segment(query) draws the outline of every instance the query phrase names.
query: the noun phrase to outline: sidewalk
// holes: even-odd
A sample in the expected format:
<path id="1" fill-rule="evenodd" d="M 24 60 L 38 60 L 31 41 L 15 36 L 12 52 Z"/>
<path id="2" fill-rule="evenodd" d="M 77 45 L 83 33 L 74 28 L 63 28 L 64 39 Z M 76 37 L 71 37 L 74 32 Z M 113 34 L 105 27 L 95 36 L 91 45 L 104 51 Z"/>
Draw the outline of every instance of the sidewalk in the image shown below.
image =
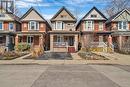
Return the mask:
<path id="1" fill-rule="evenodd" d="M 130 55 L 125 55 L 117 53 L 109 54 L 111 53 L 97 53 L 98 55 L 102 55 L 110 59 L 111 60 L 83 60 L 78 57 L 80 56 L 76 57 L 78 55 L 74 54 L 71 56 L 75 57 L 74 60 L 38 60 L 26 59 L 22 59 L 23 57 L 18 58 L 13 60 L 0 60 L 0 64 L 53 64 L 51 65 L 56 64 L 115 64 L 126 65 L 130 65 Z"/>

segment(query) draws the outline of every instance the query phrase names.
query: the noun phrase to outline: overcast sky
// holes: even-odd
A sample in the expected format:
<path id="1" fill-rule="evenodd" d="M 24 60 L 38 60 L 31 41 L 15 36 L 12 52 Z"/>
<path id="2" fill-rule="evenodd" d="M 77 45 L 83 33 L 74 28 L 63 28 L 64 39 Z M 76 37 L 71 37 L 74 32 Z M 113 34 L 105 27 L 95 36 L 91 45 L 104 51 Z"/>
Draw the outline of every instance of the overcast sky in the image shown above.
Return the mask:
<path id="1" fill-rule="evenodd" d="M 81 18 L 94 6 L 98 8 L 101 12 L 105 13 L 105 10 L 104 10 L 109 2 L 109 0 L 16 0 L 16 5 L 19 10 L 20 14 L 23 15 L 30 7 L 34 7 L 45 19 L 49 19 L 63 6 L 64 6 L 70 11 L 72 11 L 70 12 L 76 16 L 76 17 Z"/>

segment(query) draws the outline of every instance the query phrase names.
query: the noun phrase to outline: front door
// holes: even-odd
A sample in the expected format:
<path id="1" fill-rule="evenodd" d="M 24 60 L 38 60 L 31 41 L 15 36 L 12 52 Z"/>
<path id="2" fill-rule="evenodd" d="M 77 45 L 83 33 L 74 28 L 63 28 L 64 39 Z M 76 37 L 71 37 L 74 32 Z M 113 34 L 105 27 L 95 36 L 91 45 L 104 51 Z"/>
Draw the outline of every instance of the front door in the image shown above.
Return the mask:
<path id="1" fill-rule="evenodd" d="M 74 37 L 73 36 L 69 36 L 68 46 L 69 45 L 70 46 L 74 46 Z"/>
<path id="2" fill-rule="evenodd" d="M 32 45 L 34 40 L 34 37 L 32 36 L 27 36 L 27 43 L 30 45 Z"/>

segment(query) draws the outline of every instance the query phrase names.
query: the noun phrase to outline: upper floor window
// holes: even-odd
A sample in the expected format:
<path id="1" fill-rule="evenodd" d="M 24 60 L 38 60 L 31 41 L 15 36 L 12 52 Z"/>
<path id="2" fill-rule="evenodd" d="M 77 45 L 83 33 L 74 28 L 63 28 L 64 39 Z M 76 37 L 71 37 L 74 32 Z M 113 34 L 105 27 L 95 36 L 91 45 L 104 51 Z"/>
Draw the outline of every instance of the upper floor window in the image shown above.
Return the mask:
<path id="1" fill-rule="evenodd" d="M 85 21 L 85 29 L 88 31 L 93 31 L 94 29 L 94 21 Z"/>
<path id="2" fill-rule="evenodd" d="M 103 22 L 99 22 L 99 30 L 103 30 Z"/>
<path id="3" fill-rule="evenodd" d="M 98 16 L 94 14 L 91 15 L 92 18 L 96 18 Z"/>
<path id="4" fill-rule="evenodd" d="M 3 30 L 3 22 L 0 22 L 0 30 Z"/>
<path id="5" fill-rule="evenodd" d="M 64 23 L 62 21 L 58 21 L 57 23 L 56 21 L 56 29 L 60 30 L 64 29 Z"/>
<path id="6" fill-rule="evenodd" d="M 118 29 L 121 30 L 127 30 L 128 28 L 128 22 L 124 21 L 120 21 L 119 23 L 118 21 Z"/>
<path id="7" fill-rule="evenodd" d="M 29 30 L 39 30 L 39 23 L 35 21 L 30 21 L 29 24 Z"/>
<path id="8" fill-rule="evenodd" d="M 9 30 L 13 30 L 14 28 L 14 23 L 10 22 L 9 25 Z"/>

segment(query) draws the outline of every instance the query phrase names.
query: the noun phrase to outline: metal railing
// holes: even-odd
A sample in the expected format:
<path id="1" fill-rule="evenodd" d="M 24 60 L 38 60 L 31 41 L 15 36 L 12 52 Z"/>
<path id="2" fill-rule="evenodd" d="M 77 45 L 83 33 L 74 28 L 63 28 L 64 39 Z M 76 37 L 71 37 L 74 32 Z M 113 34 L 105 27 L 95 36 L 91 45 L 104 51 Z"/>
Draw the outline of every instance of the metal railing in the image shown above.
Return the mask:
<path id="1" fill-rule="evenodd" d="M 91 42 L 90 45 L 90 47 L 102 47 L 103 48 L 103 52 L 107 52 L 107 49 L 108 45 L 104 42 Z"/>
<path id="2" fill-rule="evenodd" d="M 53 42 L 53 46 L 56 47 L 68 47 L 68 42 Z"/>

